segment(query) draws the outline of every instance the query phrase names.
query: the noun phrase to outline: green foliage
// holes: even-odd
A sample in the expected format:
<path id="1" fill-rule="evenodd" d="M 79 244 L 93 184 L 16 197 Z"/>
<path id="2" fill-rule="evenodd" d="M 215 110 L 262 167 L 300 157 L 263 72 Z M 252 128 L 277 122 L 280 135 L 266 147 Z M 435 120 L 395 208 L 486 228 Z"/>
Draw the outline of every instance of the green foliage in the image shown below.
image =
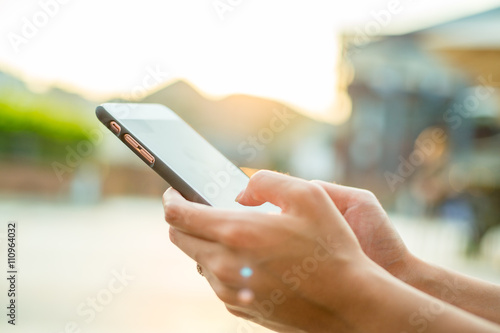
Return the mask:
<path id="1" fill-rule="evenodd" d="M 81 116 L 84 112 L 81 105 L 71 103 L 70 99 L 66 100 L 49 95 L 38 95 L 24 90 L 14 90 L 0 96 L 0 156 L 5 157 L 20 156 L 43 160 L 65 155 L 65 146 L 88 138 L 85 131 L 89 127 L 87 121 Z"/>

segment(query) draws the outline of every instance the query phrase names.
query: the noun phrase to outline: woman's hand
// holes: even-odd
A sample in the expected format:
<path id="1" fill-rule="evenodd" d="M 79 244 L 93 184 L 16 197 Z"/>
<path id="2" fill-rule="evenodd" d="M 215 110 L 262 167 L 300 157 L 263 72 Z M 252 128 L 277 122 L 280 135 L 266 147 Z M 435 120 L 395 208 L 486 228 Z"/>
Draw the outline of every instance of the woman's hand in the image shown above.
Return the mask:
<path id="1" fill-rule="evenodd" d="M 365 190 L 338 185 L 321 181 L 312 181 L 321 186 L 328 194 L 354 232 L 365 254 L 383 268 L 398 278 L 404 281 L 408 281 L 414 272 L 414 266 L 417 260 L 408 250 L 386 213 L 375 196 L 370 192 Z"/>
<path id="2" fill-rule="evenodd" d="M 445 332 L 498 332 L 498 326 L 420 292 L 390 275 L 381 266 L 394 273 L 407 271 L 409 254 L 375 198 L 367 192 L 319 182 L 310 182 L 276 173 L 265 171 L 254 175 L 244 193 L 238 198 L 240 203 L 250 206 L 270 202 L 282 208 L 282 214 L 267 214 L 254 211 L 229 211 L 189 202 L 173 189 L 168 189 L 164 196 L 165 219 L 171 224 L 170 237 L 173 243 L 201 265 L 204 275 L 219 298 L 223 301 L 230 312 L 281 332 L 406 332 L 424 330 L 428 333 Z M 487 289 L 477 286 L 480 292 Z"/>
<path id="3" fill-rule="evenodd" d="M 267 214 L 258 212 L 222 210 L 186 201 L 179 193 L 170 188 L 164 195 L 165 218 L 171 224 L 170 235 L 172 242 L 201 265 L 204 275 L 218 296 L 232 313 L 255 321 L 270 328 L 285 331 L 295 328 L 315 332 L 349 329 L 349 325 L 338 313 L 338 309 L 348 304 L 346 299 L 352 298 L 352 291 L 344 286 L 356 284 L 360 276 L 366 275 L 363 271 L 374 266 L 364 254 L 353 232 L 322 186 L 318 184 L 272 172 L 262 171 L 252 177 L 246 191 L 238 198 L 241 204 L 250 206 L 270 202 L 282 208 L 282 214 Z"/>

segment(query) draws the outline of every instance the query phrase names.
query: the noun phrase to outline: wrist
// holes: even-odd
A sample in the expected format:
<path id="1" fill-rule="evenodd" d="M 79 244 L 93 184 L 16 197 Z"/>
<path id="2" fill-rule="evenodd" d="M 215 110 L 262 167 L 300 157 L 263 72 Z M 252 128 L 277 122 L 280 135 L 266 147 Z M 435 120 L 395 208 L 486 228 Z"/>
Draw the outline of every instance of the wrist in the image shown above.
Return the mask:
<path id="1" fill-rule="evenodd" d="M 343 289 L 347 292 L 338 294 L 336 307 L 332 307 L 333 312 L 340 316 L 342 320 L 350 329 L 345 331 L 366 331 L 380 325 L 380 318 L 390 313 L 395 313 L 393 303 L 398 304 L 397 309 L 404 313 L 409 313 L 409 303 L 414 304 L 405 299 L 401 302 L 395 300 L 406 292 L 413 293 L 409 287 L 403 283 L 399 281 L 387 271 L 374 262 L 367 258 L 362 265 L 354 265 L 347 271 L 346 284 Z M 391 320 L 381 320 L 385 323 L 391 322 L 389 326 L 401 327 L 408 323 L 404 316 L 396 315 L 394 318 L 391 314 Z"/>
<path id="2" fill-rule="evenodd" d="M 389 267 L 385 268 L 389 273 L 398 279 L 405 283 L 413 286 L 418 283 L 418 279 L 422 276 L 422 271 L 425 270 L 425 262 L 415 256 L 407 250 L 400 260 Z"/>
<path id="3" fill-rule="evenodd" d="M 358 305 L 363 304 L 358 297 L 368 299 L 377 291 L 373 289 L 374 281 L 389 280 L 396 280 L 384 269 L 374 262 L 368 257 L 362 253 L 356 261 L 351 262 L 338 271 L 336 281 L 337 285 L 333 288 L 336 292 L 335 297 L 329 297 L 335 302 L 331 308 L 336 312 L 341 311 L 342 309 L 355 307 Z"/>

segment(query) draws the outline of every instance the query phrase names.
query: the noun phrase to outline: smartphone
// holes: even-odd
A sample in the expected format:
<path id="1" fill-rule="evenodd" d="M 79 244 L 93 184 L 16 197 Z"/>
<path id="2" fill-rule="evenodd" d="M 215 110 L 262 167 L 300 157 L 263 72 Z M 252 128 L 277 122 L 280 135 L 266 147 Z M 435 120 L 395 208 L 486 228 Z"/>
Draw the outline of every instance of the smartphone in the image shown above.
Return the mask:
<path id="1" fill-rule="evenodd" d="M 164 105 L 156 104 L 124 103 L 106 103 L 97 107 L 96 114 L 99 120 L 142 160 L 167 182 L 188 200 L 220 208 L 243 210 L 254 210 L 279 213 L 282 209 L 269 203 L 254 207 L 244 206 L 234 201 L 238 194 L 248 185 L 249 177 L 200 135 L 174 112 Z"/>

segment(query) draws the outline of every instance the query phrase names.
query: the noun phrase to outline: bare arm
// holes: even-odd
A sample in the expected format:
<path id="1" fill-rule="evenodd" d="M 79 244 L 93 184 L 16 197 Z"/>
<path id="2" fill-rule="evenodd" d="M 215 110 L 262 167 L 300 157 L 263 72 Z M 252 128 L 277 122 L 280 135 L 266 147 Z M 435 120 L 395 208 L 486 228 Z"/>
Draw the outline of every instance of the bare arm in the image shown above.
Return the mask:
<path id="1" fill-rule="evenodd" d="M 396 332 L 400 333 L 421 332 L 500 332 L 500 327 L 490 322 L 421 292 L 394 278 L 372 272 L 364 285 L 369 290 L 361 290 L 350 300 L 358 306 L 352 313 L 353 322 L 365 321 L 358 328 L 359 332 Z"/>
<path id="2" fill-rule="evenodd" d="M 500 286 L 469 277 L 425 262 L 412 255 L 406 247 L 384 211 L 373 194 L 363 190 L 317 181 L 316 183 L 324 188 L 345 218 L 355 233 L 364 251 L 370 258 L 397 278 L 428 294 L 476 315 L 500 324 Z"/>
<path id="3" fill-rule="evenodd" d="M 423 261 L 417 258 L 413 258 L 409 264 L 412 269 L 399 273 L 399 278 L 403 281 L 426 293 L 481 317 L 500 324 L 500 286 L 467 276 L 458 273 Z"/>

